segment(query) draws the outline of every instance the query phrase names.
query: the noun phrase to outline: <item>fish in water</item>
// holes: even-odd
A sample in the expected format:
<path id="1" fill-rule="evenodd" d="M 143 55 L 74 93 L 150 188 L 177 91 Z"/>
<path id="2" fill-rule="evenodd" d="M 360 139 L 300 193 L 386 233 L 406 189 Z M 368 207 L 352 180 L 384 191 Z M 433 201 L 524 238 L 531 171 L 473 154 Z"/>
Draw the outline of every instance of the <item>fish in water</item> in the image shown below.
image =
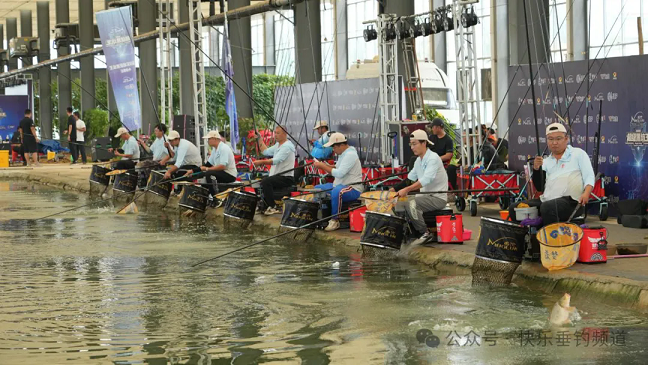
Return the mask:
<path id="1" fill-rule="evenodd" d="M 570 294 L 565 293 L 558 302 L 554 305 L 549 318 L 549 322 L 553 325 L 558 326 L 562 326 L 572 324 L 571 317 L 577 313 L 577 309 L 574 307 L 570 307 Z"/>

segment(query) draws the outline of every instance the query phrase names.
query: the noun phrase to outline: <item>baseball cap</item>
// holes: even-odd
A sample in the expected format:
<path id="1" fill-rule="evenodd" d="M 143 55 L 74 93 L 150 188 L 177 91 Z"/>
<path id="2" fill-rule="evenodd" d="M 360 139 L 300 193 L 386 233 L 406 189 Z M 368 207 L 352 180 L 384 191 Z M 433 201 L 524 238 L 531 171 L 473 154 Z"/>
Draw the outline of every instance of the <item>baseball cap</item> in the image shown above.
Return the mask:
<path id="1" fill-rule="evenodd" d="M 120 127 L 117 131 L 116 135 L 114 136 L 115 138 L 119 137 L 124 134 L 129 133 L 128 129 L 127 129 L 124 127 Z"/>
<path id="2" fill-rule="evenodd" d="M 208 132 L 206 136 L 203 137 L 203 139 L 207 139 L 214 138 L 220 139 L 221 137 L 218 131 L 213 130 L 213 131 Z"/>
<path id="3" fill-rule="evenodd" d="M 432 122 L 431 123 L 432 126 L 444 127 L 444 123 L 442 119 L 438 118 L 434 118 Z"/>
<path id="4" fill-rule="evenodd" d="M 179 139 L 180 137 L 179 133 L 177 131 L 173 130 L 171 131 L 170 131 L 167 137 L 167 140 L 172 140 Z"/>
<path id="5" fill-rule="evenodd" d="M 328 125 L 327 121 L 318 121 L 313 129 L 314 130 L 316 130 L 321 127 L 328 127 Z"/>
<path id="6" fill-rule="evenodd" d="M 546 135 L 551 134 L 549 133 L 560 132 L 567 133 L 567 131 L 564 125 L 560 123 L 553 123 L 546 127 Z"/>
<path id="7" fill-rule="evenodd" d="M 421 129 L 413 131 L 410 135 L 410 140 L 414 139 L 415 140 L 422 140 L 427 141 L 428 144 L 433 145 L 434 145 L 434 143 L 430 141 L 426 132 L 422 130 L 419 130 Z"/>
<path id="8" fill-rule="evenodd" d="M 329 142 L 324 145 L 324 147 L 330 147 L 335 144 L 347 142 L 347 138 L 341 133 L 334 133 L 330 135 Z"/>

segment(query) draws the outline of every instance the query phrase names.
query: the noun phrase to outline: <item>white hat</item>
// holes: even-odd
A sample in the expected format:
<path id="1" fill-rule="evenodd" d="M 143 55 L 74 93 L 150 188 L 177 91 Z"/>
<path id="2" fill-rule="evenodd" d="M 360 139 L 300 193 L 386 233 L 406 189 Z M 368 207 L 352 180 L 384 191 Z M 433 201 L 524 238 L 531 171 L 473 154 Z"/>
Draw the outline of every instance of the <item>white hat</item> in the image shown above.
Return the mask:
<path id="1" fill-rule="evenodd" d="M 410 140 L 414 139 L 415 140 L 422 140 L 427 141 L 428 144 L 433 145 L 435 144 L 429 140 L 428 135 L 425 131 L 419 129 L 414 131 L 410 134 Z"/>
<path id="2" fill-rule="evenodd" d="M 171 130 L 168 135 L 167 138 L 167 140 L 171 141 L 172 140 L 179 139 L 180 137 L 179 133 L 177 131 L 173 130 Z"/>
<path id="3" fill-rule="evenodd" d="M 124 127 L 120 127 L 117 131 L 116 135 L 114 136 L 115 138 L 119 137 L 124 134 L 129 133 L 128 129 L 127 129 Z"/>
<path id="4" fill-rule="evenodd" d="M 330 147 L 335 144 L 346 142 L 347 142 L 347 138 L 341 133 L 337 132 L 330 135 L 329 142 L 324 145 L 324 147 Z"/>
<path id="5" fill-rule="evenodd" d="M 560 123 L 553 123 L 549 125 L 548 125 L 546 129 L 546 135 L 551 134 L 549 133 L 560 132 L 567 133 L 567 131 L 564 125 Z"/>
<path id="6" fill-rule="evenodd" d="M 327 121 L 318 121 L 313 129 L 314 130 L 316 130 L 321 127 L 328 127 L 328 125 Z"/>
<path id="7" fill-rule="evenodd" d="M 220 139 L 221 137 L 218 131 L 214 130 L 209 132 L 208 132 L 206 136 L 203 137 L 203 139 L 207 139 L 214 138 Z"/>

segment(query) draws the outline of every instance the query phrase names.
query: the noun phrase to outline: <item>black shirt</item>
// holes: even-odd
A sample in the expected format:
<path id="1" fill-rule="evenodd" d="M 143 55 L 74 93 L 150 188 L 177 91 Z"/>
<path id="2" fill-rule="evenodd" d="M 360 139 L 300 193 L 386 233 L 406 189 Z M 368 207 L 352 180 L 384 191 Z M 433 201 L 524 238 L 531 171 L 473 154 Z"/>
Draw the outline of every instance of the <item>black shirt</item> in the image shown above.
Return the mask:
<path id="1" fill-rule="evenodd" d="M 503 138 L 499 138 L 495 146 L 498 152 L 501 161 L 506 162 L 509 148 L 509 144 L 507 140 Z"/>
<path id="2" fill-rule="evenodd" d="M 430 141 L 434 143 L 434 144 L 431 148 L 432 151 L 436 153 L 441 157 L 448 153 L 454 153 L 454 146 L 452 138 L 447 134 L 446 134 L 441 138 L 435 135 L 430 136 Z"/>
<path id="3" fill-rule="evenodd" d="M 19 123 L 19 128 L 21 128 L 23 133 L 23 139 L 25 140 L 30 139 L 35 137 L 32 134 L 31 127 L 34 126 L 34 122 L 31 118 L 25 117 Z"/>
<path id="4" fill-rule="evenodd" d="M 72 127 L 70 135 L 70 141 L 76 141 L 76 120 L 73 114 L 68 117 L 68 131 L 71 125 L 71 127 Z"/>

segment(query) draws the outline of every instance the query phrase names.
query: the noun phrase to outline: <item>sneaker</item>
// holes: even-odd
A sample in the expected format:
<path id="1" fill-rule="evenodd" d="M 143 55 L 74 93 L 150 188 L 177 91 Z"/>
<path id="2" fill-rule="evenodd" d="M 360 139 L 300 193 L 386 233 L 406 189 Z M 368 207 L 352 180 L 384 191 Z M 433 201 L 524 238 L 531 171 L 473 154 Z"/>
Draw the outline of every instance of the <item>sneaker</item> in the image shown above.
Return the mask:
<path id="1" fill-rule="evenodd" d="M 427 241 L 431 239 L 431 235 L 429 231 L 426 231 L 421 237 L 414 241 L 412 243 L 413 246 L 425 244 Z"/>
<path id="2" fill-rule="evenodd" d="M 210 207 L 214 208 L 218 208 L 222 206 L 223 204 L 223 200 L 216 198 L 215 198 L 210 201 Z"/>
<path id="3" fill-rule="evenodd" d="M 336 230 L 340 228 L 340 224 L 338 220 L 330 220 L 327 226 L 324 230 L 327 231 L 332 231 Z"/>
<path id="4" fill-rule="evenodd" d="M 265 210 L 264 214 L 267 215 L 269 215 L 278 214 L 282 212 L 274 207 L 269 207 Z"/>

